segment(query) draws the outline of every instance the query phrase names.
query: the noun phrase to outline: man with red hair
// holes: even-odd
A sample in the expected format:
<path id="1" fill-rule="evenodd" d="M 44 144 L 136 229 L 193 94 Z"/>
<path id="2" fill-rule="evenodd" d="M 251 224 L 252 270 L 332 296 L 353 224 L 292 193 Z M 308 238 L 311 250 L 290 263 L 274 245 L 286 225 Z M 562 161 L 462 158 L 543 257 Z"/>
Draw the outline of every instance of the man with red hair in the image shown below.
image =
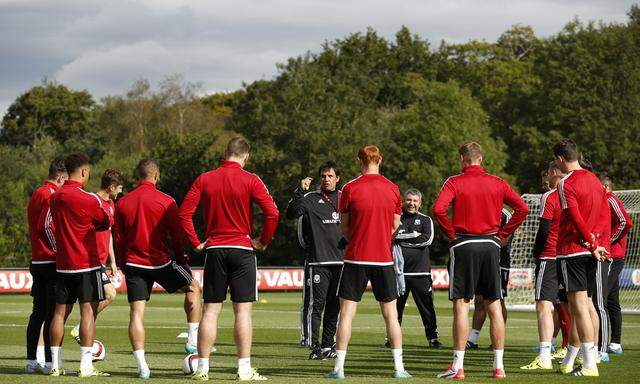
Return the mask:
<path id="1" fill-rule="evenodd" d="M 343 188 L 339 208 L 341 216 L 341 230 L 348 243 L 344 258 L 344 263 L 339 286 L 340 308 L 340 319 L 337 333 L 336 354 L 334 369 L 324 377 L 340 380 L 344 378 L 344 365 L 347 347 L 351 336 L 352 322 L 356 312 L 357 304 L 361 298 L 370 280 L 375 298 L 380 304 L 381 311 L 386 324 L 386 331 L 391 345 L 395 371 L 394 378 L 410 378 L 411 376 L 404 368 L 402 356 L 402 335 L 397 313 L 396 302 L 398 295 L 396 279 L 391 251 L 392 239 L 400 225 L 402 209 L 402 200 L 399 188 L 379 173 L 382 159 L 379 148 L 372 144 L 361 148 L 357 154 L 362 175 L 347 183 Z"/>

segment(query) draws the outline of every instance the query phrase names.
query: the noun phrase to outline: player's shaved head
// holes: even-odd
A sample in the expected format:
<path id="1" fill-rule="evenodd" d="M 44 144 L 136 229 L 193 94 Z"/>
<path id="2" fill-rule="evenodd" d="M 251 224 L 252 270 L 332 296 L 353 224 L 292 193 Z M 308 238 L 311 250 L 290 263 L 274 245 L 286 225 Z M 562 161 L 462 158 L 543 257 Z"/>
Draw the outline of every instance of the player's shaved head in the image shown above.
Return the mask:
<path id="1" fill-rule="evenodd" d="M 482 158 L 482 149 L 481 145 L 476 142 L 471 141 L 464 144 L 459 148 L 459 153 L 462 158 L 466 161 L 472 163 L 479 162 Z"/>
<path id="2" fill-rule="evenodd" d="M 152 159 L 142 159 L 138 164 L 134 172 L 135 176 L 138 180 L 146 180 L 152 178 L 154 175 L 159 174 L 160 170 L 158 163 Z"/>
<path id="3" fill-rule="evenodd" d="M 359 149 L 358 154 L 358 158 L 364 167 L 370 164 L 379 164 L 381 160 L 381 155 L 380 150 L 377 146 L 373 145 L 365 145 Z"/>
<path id="4" fill-rule="evenodd" d="M 247 155 L 250 151 L 250 146 L 246 139 L 240 136 L 235 137 L 231 138 L 227 145 L 226 152 L 226 159 L 233 157 L 238 158 L 242 158 Z"/>
<path id="5" fill-rule="evenodd" d="M 67 171 L 65 165 L 65 160 L 62 158 L 55 158 L 50 164 L 48 174 L 48 179 L 50 180 L 54 180 L 58 178 L 60 176 L 67 173 Z"/>

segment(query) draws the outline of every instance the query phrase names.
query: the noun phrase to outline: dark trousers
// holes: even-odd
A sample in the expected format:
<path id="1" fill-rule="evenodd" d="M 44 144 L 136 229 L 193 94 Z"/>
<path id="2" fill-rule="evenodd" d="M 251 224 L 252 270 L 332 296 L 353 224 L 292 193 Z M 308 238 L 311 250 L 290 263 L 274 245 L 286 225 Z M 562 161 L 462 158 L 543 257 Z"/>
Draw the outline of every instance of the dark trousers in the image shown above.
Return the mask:
<path id="1" fill-rule="evenodd" d="M 599 345 L 595 347 L 601 352 L 606 353 L 607 351 L 609 331 L 609 318 L 607 306 L 608 288 L 608 276 L 610 261 L 606 261 L 597 263 L 595 279 L 595 288 L 592 295 L 593 302 L 600 321 L 600 325 L 598 333 L 599 341 Z"/>
<path id="2" fill-rule="evenodd" d="M 303 298 L 303 304 L 301 312 L 301 340 L 306 346 L 311 347 L 318 345 L 324 348 L 328 348 L 334 346 L 339 310 L 339 299 L 337 294 L 342 265 L 334 265 L 322 266 L 314 265 L 305 267 Z M 320 327 L 321 323 L 323 327 L 322 336 L 322 343 L 319 342 L 320 336 Z"/>
<path id="3" fill-rule="evenodd" d="M 406 286 L 405 293 L 397 299 L 398 322 L 402 323 L 403 314 L 406 302 L 411 292 L 422 320 L 425 330 L 425 334 L 428 340 L 438 339 L 437 322 L 433 299 L 432 280 L 430 275 L 412 276 L 405 276 L 405 282 Z"/>
<path id="4" fill-rule="evenodd" d="M 33 283 L 32 284 L 31 295 L 33 298 L 33 305 L 32 312 L 29 318 L 26 335 L 27 351 L 27 360 L 36 360 L 37 347 L 41 329 L 42 327 L 45 351 L 45 358 L 46 362 L 51 362 L 50 340 L 49 335 L 49 329 L 55 306 L 55 287 L 56 275 L 55 264 L 31 264 L 30 269 Z"/>
<path id="5" fill-rule="evenodd" d="M 624 266 L 624 259 L 613 259 L 609 270 L 608 279 L 608 284 L 607 307 L 610 320 L 611 332 L 611 343 L 621 344 L 622 315 L 619 297 L 619 278 Z"/>

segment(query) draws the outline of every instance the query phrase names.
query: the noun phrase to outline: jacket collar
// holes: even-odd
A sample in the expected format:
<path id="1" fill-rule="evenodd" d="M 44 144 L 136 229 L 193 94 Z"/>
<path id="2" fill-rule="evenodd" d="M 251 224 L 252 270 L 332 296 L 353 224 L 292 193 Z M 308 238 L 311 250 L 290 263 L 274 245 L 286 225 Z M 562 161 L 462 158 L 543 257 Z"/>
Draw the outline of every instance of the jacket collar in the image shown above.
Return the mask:
<path id="1" fill-rule="evenodd" d="M 478 165 L 470 165 L 463 168 L 463 173 L 480 173 L 484 172 L 484 168 L 482 166 Z"/>
<path id="2" fill-rule="evenodd" d="M 240 163 L 233 161 L 226 160 L 222 160 L 220 164 L 221 167 L 230 168 L 242 168 L 240 164 Z"/>

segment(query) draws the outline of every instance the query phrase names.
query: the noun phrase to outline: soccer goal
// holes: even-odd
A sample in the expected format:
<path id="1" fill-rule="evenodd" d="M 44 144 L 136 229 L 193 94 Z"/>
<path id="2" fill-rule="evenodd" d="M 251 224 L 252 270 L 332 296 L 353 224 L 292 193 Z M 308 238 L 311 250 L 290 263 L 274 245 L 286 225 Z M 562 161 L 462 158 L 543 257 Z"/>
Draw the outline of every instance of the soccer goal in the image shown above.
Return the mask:
<path id="1" fill-rule="evenodd" d="M 521 226 L 515 233 L 513 238 L 511 256 L 512 261 L 508 295 L 506 302 L 509 309 L 522 310 L 534 310 L 534 293 L 533 286 L 535 265 L 531 255 L 539 222 L 540 210 L 540 201 L 541 195 L 535 194 L 526 194 L 522 196 L 530 209 L 530 213 Z M 620 302 L 624 313 L 640 313 L 640 234 L 637 229 L 640 221 L 640 190 L 625 190 L 614 192 L 621 200 L 625 208 L 635 224 L 628 234 L 627 245 L 627 251 L 624 269 L 620 276 Z"/>

